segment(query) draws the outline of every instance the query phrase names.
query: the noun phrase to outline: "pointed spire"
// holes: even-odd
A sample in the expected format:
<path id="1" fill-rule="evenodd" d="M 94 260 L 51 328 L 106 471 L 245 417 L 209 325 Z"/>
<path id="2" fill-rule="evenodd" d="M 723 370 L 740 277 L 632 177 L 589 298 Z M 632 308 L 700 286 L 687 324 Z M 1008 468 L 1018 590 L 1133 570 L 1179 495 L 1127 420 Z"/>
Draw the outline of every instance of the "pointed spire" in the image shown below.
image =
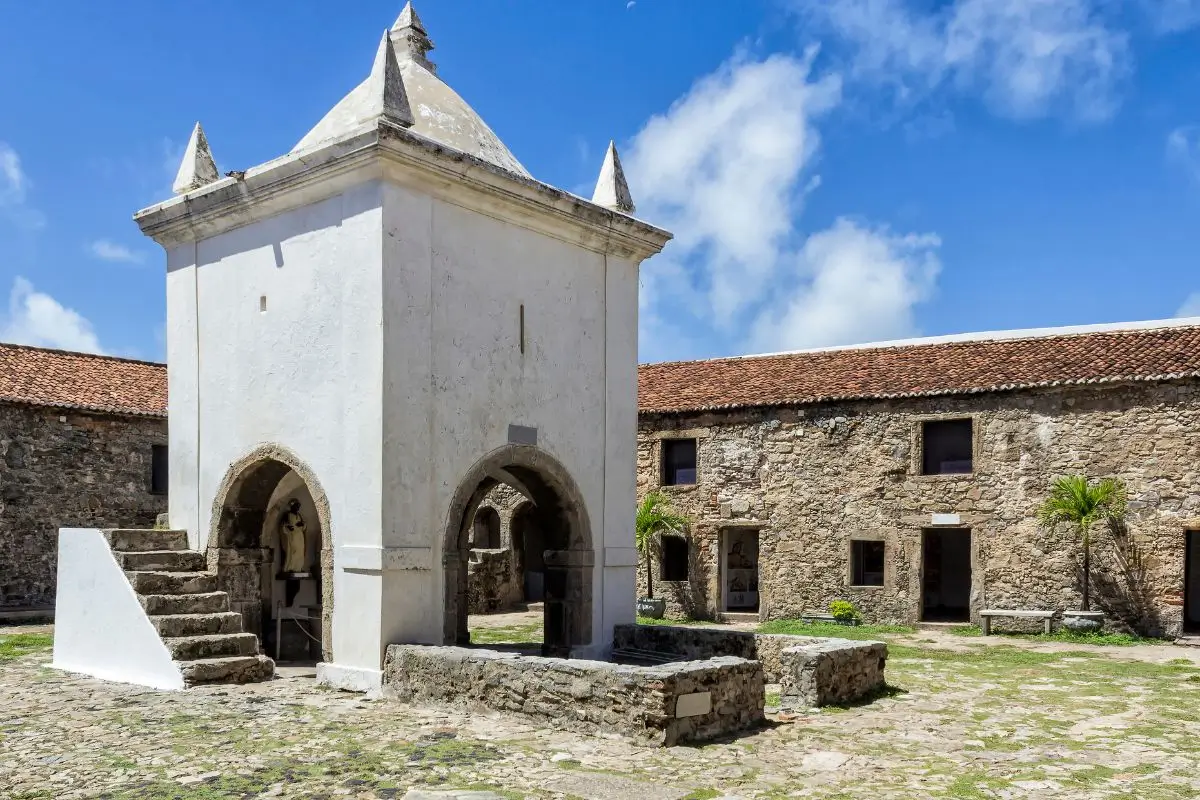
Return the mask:
<path id="1" fill-rule="evenodd" d="M 603 207 L 629 214 L 636 211 L 614 142 L 610 142 L 594 192 L 592 202 Z"/>
<path id="2" fill-rule="evenodd" d="M 220 176 L 201 125 L 197 122 L 186 147 L 180 167 L 172 187 L 175 194 L 183 194 L 219 180 Z"/>
<path id="3" fill-rule="evenodd" d="M 411 27 L 424 33 L 427 33 L 421 20 L 413 7 L 411 0 L 408 0 L 403 10 L 392 27 L 393 31 Z"/>
<path id="4" fill-rule="evenodd" d="M 436 72 L 436 67 L 427 57 L 429 52 L 436 47 L 429 38 L 423 23 L 413 7 L 411 0 L 408 1 L 391 29 L 392 40 L 397 44 L 397 56 L 401 62 L 412 60 L 432 72 Z"/>
<path id="5" fill-rule="evenodd" d="M 384 31 L 367 85 L 368 96 L 372 105 L 369 117 L 377 117 L 388 120 L 403 127 L 411 127 L 415 122 L 409 103 L 402 75 L 391 41 L 389 31 Z"/>

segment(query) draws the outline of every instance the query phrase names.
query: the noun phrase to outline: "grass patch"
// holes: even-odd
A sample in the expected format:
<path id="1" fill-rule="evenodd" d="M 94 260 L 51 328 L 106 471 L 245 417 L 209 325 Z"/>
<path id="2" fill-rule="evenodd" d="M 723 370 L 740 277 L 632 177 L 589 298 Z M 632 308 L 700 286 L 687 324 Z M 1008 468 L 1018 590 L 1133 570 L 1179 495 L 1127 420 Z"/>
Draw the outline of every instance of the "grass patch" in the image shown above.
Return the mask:
<path id="1" fill-rule="evenodd" d="M 991 636 L 1035 641 L 1058 642 L 1104 646 L 1130 646 L 1146 644 L 1162 645 L 1166 640 L 1149 638 L 1123 633 L 1098 633 L 1078 632 L 1060 628 L 1048 635 L 1044 633 L 1026 633 L 997 631 L 993 629 Z M 950 628 L 948 632 L 965 637 L 982 637 L 981 629 L 973 624 Z"/>
<path id="2" fill-rule="evenodd" d="M 911 634 L 916 632 L 916 628 L 899 625 L 869 625 L 845 626 L 833 623 L 809 623 L 796 620 L 774 620 L 759 625 L 755 632 L 767 634 L 781 634 L 827 638 L 836 638 L 860 640 L 872 640 L 888 634 Z"/>
<path id="3" fill-rule="evenodd" d="M 50 649 L 53 644 L 52 636 L 48 634 L 14 634 L 10 635 L 0 636 L 0 662 L 12 660 L 34 653 Z"/>
<path id="4" fill-rule="evenodd" d="M 651 626 L 709 626 L 717 624 L 711 621 L 702 620 L 680 619 L 657 619 L 639 616 L 636 619 L 637 624 Z"/>
<path id="5" fill-rule="evenodd" d="M 471 644 L 538 644 L 543 642 L 544 635 L 542 622 L 538 621 L 530 624 L 498 627 L 475 627 L 470 632 Z"/>

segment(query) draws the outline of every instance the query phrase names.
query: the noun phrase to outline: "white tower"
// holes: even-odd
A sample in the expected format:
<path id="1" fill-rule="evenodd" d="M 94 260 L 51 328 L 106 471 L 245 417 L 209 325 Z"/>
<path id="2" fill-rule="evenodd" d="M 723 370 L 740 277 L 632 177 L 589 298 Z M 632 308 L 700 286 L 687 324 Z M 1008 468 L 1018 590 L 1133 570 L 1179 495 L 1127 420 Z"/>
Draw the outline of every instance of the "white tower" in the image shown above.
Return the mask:
<path id="1" fill-rule="evenodd" d="M 425 27 L 409 5 L 382 41 L 369 76 L 334 107 L 288 155 L 219 180 L 206 141 L 197 127 L 173 199 L 137 213 L 139 227 L 167 250 L 171 527 L 187 530 L 190 547 L 201 550 L 249 630 L 268 636 L 286 587 L 319 619 L 324 681 L 360 689 L 378 685 L 384 648 L 391 643 L 454 643 L 466 635 L 466 539 L 477 503 L 500 481 L 529 498 L 546 544 L 546 650 L 552 654 L 598 655 L 610 644 L 613 624 L 632 622 L 635 590 L 634 510 L 638 269 L 641 261 L 660 250 L 671 235 L 622 213 L 633 208 L 613 150 L 605 167 L 607 208 L 534 180 L 472 108 L 436 75 Z M 282 505 L 297 497 L 307 510 L 311 571 L 280 577 L 271 559 Z"/>

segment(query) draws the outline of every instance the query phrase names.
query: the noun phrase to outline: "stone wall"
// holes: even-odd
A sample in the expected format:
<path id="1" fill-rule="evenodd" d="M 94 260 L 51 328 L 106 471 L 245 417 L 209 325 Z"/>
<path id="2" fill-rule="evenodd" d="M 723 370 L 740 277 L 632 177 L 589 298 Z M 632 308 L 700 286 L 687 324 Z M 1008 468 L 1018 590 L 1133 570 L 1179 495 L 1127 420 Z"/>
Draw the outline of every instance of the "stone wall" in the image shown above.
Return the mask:
<path id="1" fill-rule="evenodd" d="M 781 695 L 788 707 L 805 706 L 816 707 L 830 704 L 845 703 L 868 697 L 884 687 L 887 647 L 885 643 L 755 633 L 719 627 L 695 627 L 652 625 L 619 625 L 614 628 L 614 648 L 639 650 L 678 655 L 689 660 L 728 656 L 758 661 L 762 665 L 765 682 L 781 684 Z"/>
<path id="2" fill-rule="evenodd" d="M 759 614 L 762 619 L 788 618 L 826 609 L 833 599 L 851 600 L 871 623 L 916 623 L 922 616 L 922 530 L 940 525 L 970 533 L 970 618 L 986 607 L 1061 610 L 1080 607 L 1079 546 L 1069 529 L 1045 530 L 1034 515 L 1055 476 L 1073 472 L 1121 478 L 1130 490 L 1130 514 L 1124 531 L 1098 530 L 1093 557 L 1093 604 L 1105 609 L 1117 623 L 1151 635 L 1181 630 L 1185 529 L 1200 528 L 1200 382 L 1175 382 L 1059 388 L 958 396 L 862 401 L 791 408 L 683 415 L 644 415 L 639 419 L 638 495 L 660 488 L 659 441 L 663 436 L 698 436 L 698 484 L 663 488 L 676 508 L 691 517 L 692 568 L 687 583 L 656 584 L 656 593 L 668 599 L 671 614 L 711 617 L 721 612 L 718 554 L 721 530 L 744 526 L 759 530 Z M 972 475 L 920 475 L 921 422 L 929 417 L 973 418 L 975 455 Z M 851 586 L 850 551 L 854 538 L 885 542 L 884 586 Z"/>
<path id="3" fill-rule="evenodd" d="M 851 703 L 868 698 L 885 687 L 885 669 L 887 657 L 887 645 L 881 642 L 852 642 L 844 640 L 815 638 L 783 648 L 780 653 L 781 674 L 780 679 L 781 708 L 823 707 L 827 705 Z M 778 637 L 802 640 L 806 637 Z"/>
<path id="4" fill-rule="evenodd" d="M 521 584 L 515 570 L 513 554 L 510 549 L 472 549 L 468 566 L 468 609 L 470 614 L 489 614 L 512 608 L 522 603 Z"/>
<path id="5" fill-rule="evenodd" d="M 449 704 L 523 714 L 542 723 L 590 733 L 611 731 L 662 746 L 704 741 L 755 727 L 763 721 L 764 685 L 761 663 L 730 657 L 646 667 L 591 661 L 532 657 L 478 649 L 393 644 L 387 648 L 383 682 L 385 693 L 407 702 Z"/>
<path id="6" fill-rule="evenodd" d="M 158 514 L 166 511 L 166 495 L 150 494 L 151 445 L 167 443 L 167 421 L 162 418 L 104 415 L 16 404 L 0 404 L 0 610 L 52 608 L 55 600 L 57 532 L 59 527 L 152 527 Z"/>
<path id="7" fill-rule="evenodd" d="M 470 614 L 484 614 L 500 612 L 520 606 L 524 598 L 523 574 L 513 549 L 513 519 L 518 509 L 527 502 L 526 498 L 507 485 L 501 484 L 493 488 L 480 503 L 479 509 L 490 508 L 496 511 L 500 520 L 500 548 L 479 547 L 473 530 L 471 536 L 472 549 L 468 566 L 468 609 Z"/>

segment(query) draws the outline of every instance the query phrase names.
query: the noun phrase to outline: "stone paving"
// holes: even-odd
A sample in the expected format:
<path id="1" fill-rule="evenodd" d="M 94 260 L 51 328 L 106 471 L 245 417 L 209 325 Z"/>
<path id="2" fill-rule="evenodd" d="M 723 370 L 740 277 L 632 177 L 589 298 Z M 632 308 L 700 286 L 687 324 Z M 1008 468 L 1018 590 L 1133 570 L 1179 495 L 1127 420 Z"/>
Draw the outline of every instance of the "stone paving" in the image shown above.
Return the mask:
<path id="1" fill-rule="evenodd" d="M 260 684 L 195 688 L 181 693 L 160 693 L 63 674 L 48 668 L 46 645 L 5 649 L 6 630 L 0 629 L 0 797 L 208 800 L 212 798 L 415 798 L 449 791 L 464 797 L 699 800 L 710 798 L 1118 798 L 1160 800 L 1200 796 L 1200 667 L 1180 648 L 1103 648 L 1044 651 L 1014 641 L 998 644 L 959 639 L 952 650 L 919 635 L 893 639 L 887 673 L 892 692 L 866 705 L 779 718 L 752 735 L 699 747 L 652 749 L 618 737 L 591 737 L 528 724 L 521 718 L 414 707 L 315 687 L 309 670 L 285 670 L 284 677 Z"/>

